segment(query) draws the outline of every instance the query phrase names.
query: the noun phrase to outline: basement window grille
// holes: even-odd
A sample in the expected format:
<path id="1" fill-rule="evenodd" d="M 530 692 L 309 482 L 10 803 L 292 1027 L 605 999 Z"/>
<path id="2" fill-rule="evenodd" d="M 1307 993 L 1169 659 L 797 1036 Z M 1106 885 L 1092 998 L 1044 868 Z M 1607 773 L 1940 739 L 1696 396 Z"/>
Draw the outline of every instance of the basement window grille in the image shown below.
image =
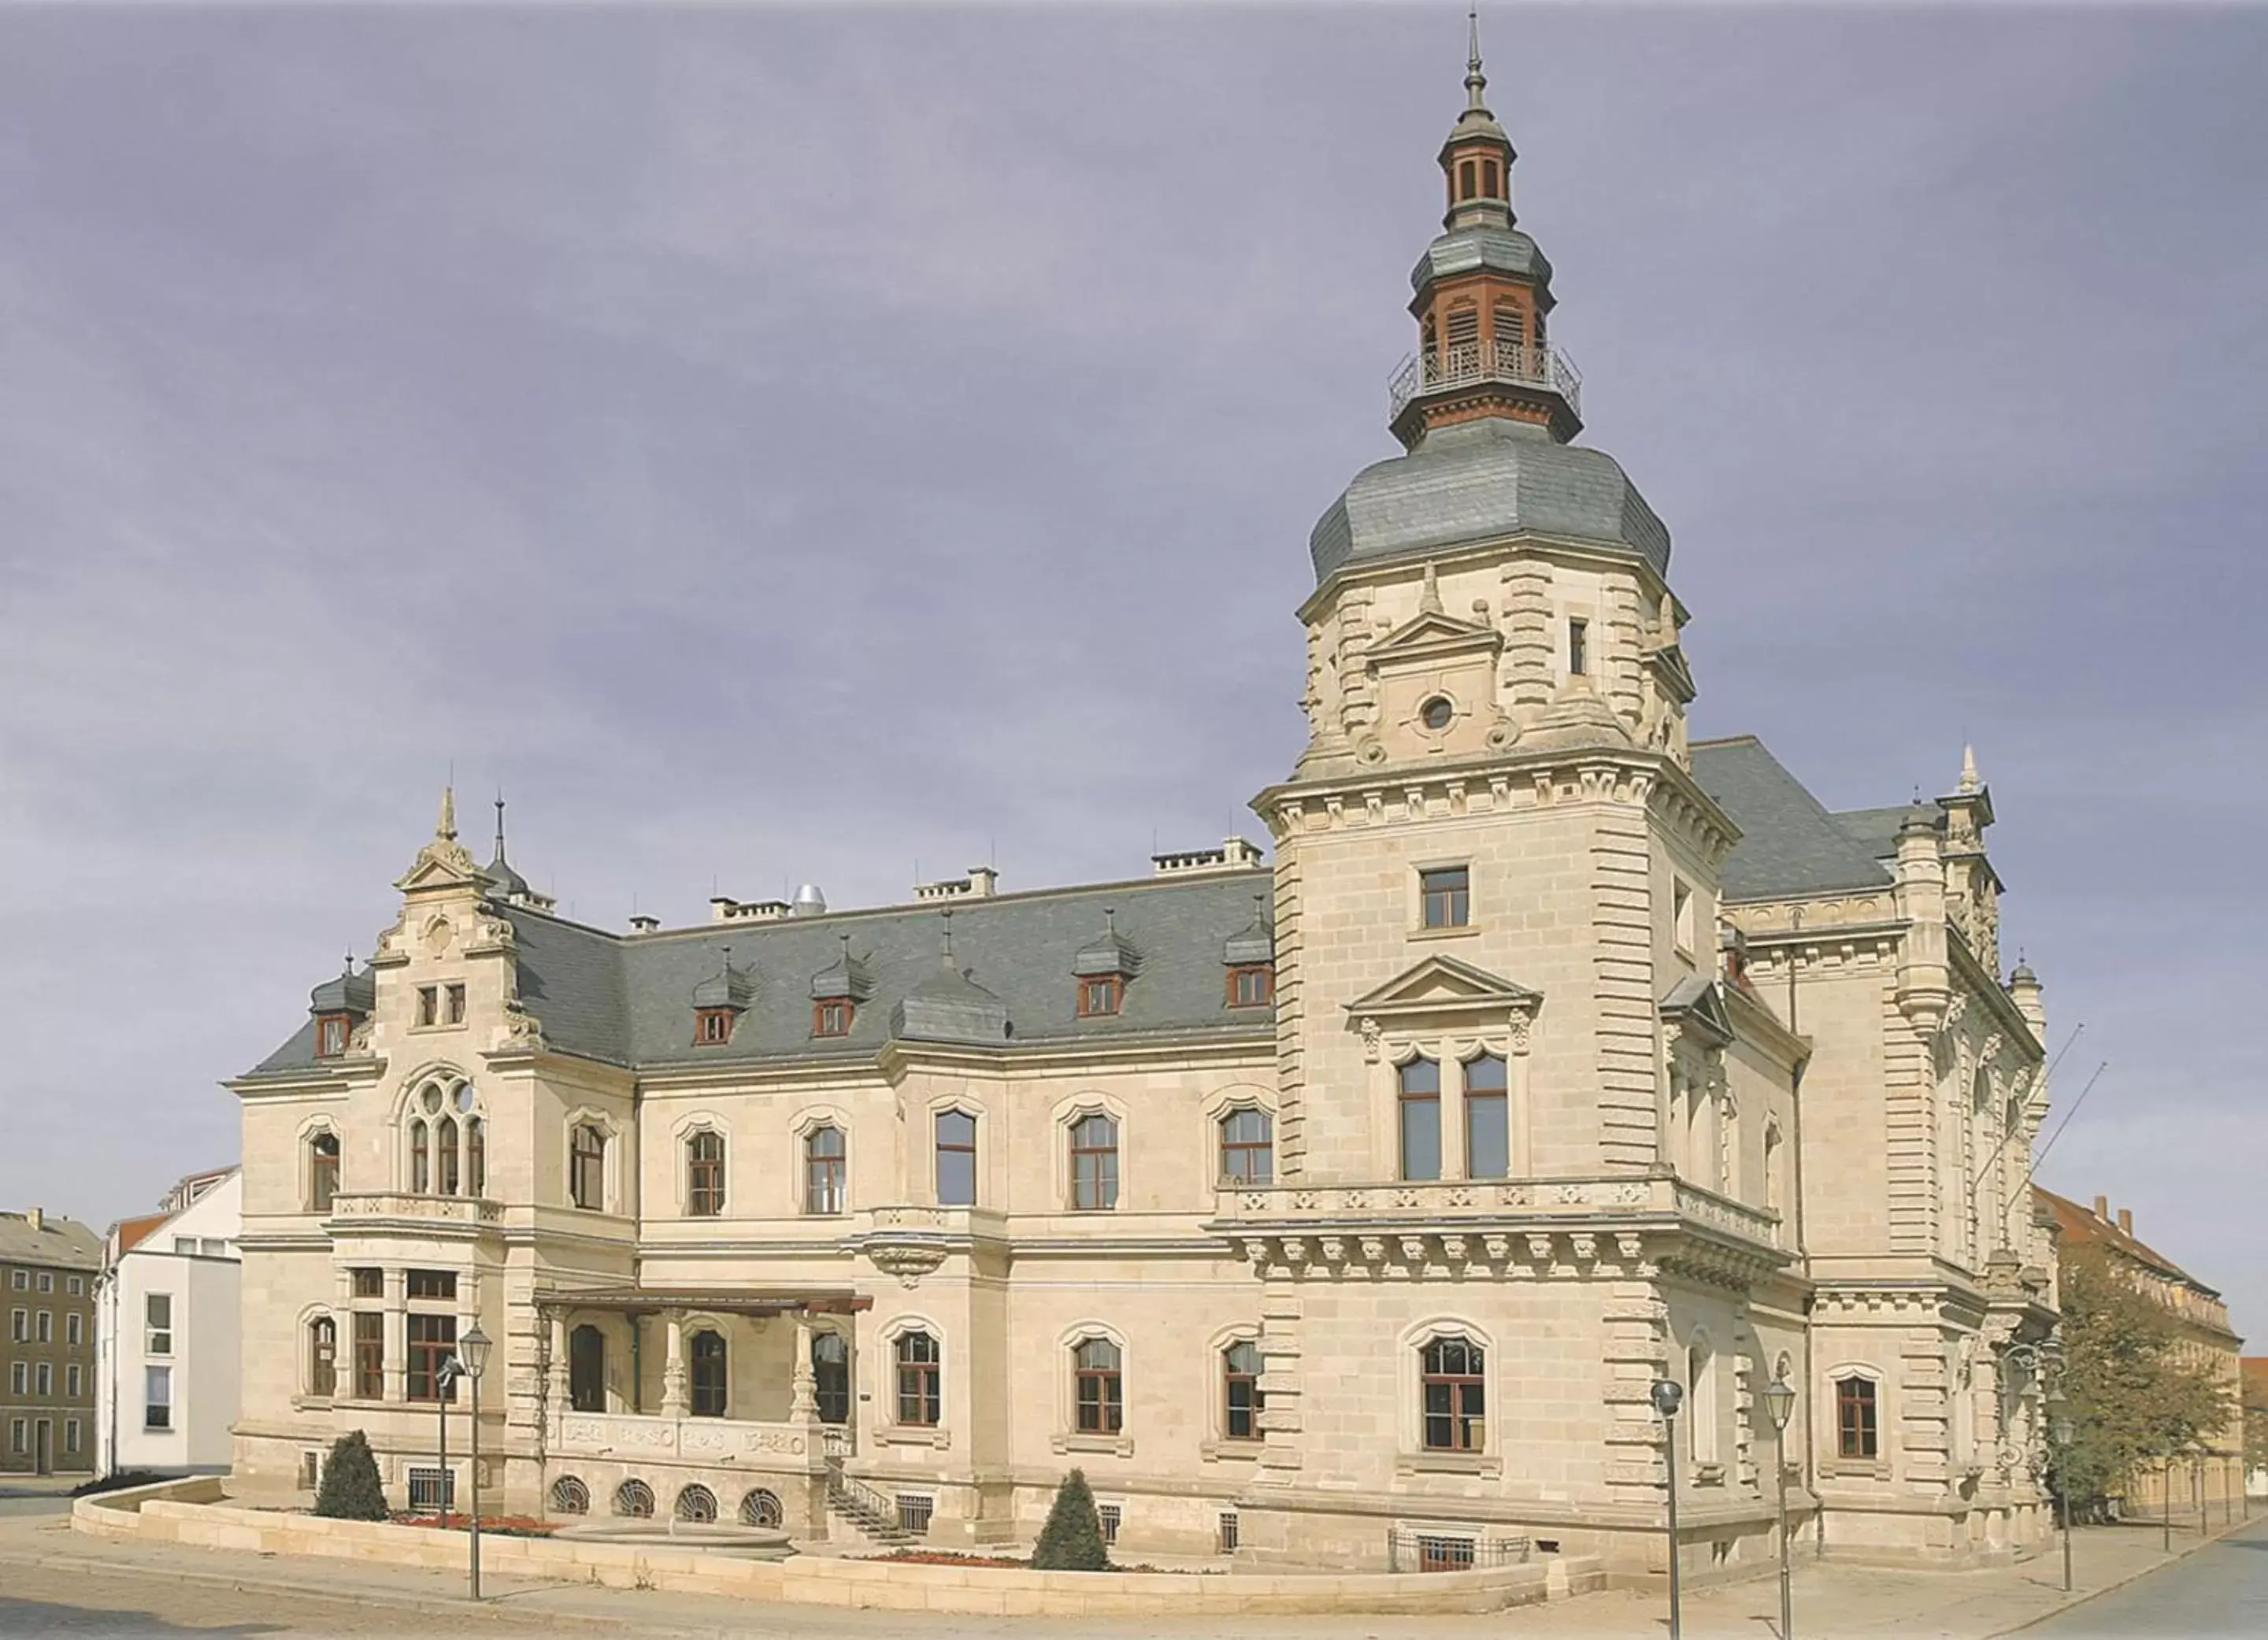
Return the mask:
<path id="1" fill-rule="evenodd" d="M 929 1531 L 934 1511 L 934 1498 L 925 1495 L 898 1494 L 895 1500 L 899 1529 L 912 1536 L 925 1536 Z"/>
<path id="2" fill-rule="evenodd" d="M 410 1467 L 408 1475 L 408 1501 L 410 1511 L 444 1511 L 453 1509 L 454 1501 L 454 1472 L 433 1467 Z"/>

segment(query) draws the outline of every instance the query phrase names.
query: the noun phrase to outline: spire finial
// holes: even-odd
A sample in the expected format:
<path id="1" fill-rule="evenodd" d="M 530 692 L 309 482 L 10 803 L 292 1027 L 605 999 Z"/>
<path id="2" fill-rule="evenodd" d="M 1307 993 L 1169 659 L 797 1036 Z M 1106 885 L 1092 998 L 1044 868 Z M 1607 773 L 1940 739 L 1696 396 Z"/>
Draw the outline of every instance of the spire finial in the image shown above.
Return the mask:
<path id="1" fill-rule="evenodd" d="M 436 835 L 441 840 L 454 841 L 457 835 L 453 783 L 445 785 L 441 799 Z"/>
<path id="2" fill-rule="evenodd" d="M 494 801 L 496 813 L 495 858 L 497 863 L 503 863 L 505 859 L 505 845 L 504 820 L 505 800 L 499 787 L 497 795 Z"/>
<path id="3" fill-rule="evenodd" d="M 343 971 L 346 975 L 350 977 L 354 971 L 354 959 L 350 947 L 344 953 L 344 967 Z"/>
<path id="4" fill-rule="evenodd" d="M 1483 68 L 1477 26 L 1477 4 L 1475 0 L 1469 9 L 1469 55 L 1468 73 L 1465 83 L 1469 92 L 1469 109 L 1484 111 L 1484 95 L 1486 81 Z"/>
<path id="5" fill-rule="evenodd" d="M 1982 783 L 1972 744 L 1965 745 L 1962 769 L 1957 789 L 1961 793 L 1970 793 L 1980 790 Z"/>

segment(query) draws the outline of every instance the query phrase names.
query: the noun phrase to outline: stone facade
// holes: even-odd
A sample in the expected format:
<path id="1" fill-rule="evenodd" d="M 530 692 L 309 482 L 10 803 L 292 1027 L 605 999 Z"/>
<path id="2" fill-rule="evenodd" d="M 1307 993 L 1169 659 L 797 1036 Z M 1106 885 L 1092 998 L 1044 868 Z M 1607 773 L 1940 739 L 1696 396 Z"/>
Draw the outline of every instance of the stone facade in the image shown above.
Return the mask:
<path id="1" fill-rule="evenodd" d="M 1254 805 L 1276 845 L 1160 857 L 1151 880 L 1005 895 L 985 871 L 875 912 L 718 901 L 709 927 L 613 935 L 560 920 L 504 860 L 476 865 L 446 803 L 368 967 L 320 986 L 302 1032 L 244 1078 L 246 1333 L 303 1343 L 247 1358 L 238 1467 L 285 1475 L 347 1428 L 368 1430 L 397 1497 L 436 1445 L 431 1365 L 475 1320 L 496 1342 L 482 1388 L 482 1484 L 512 1510 L 774 1513 L 805 1535 L 902 1526 L 959 1544 L 1028 1540 L 1066 1468 L 1083 1465 L 1128 1549 L 1362 1569 L 1595 1554 L 1618 1577 L 1662 1568 L 1665 1489 L 1676 1465 L 1687 1569 L 1729 1572 L 1772 1554 L 1777 1485 L 1830 1552 L 1956 1563 L 2014 1552 L 2042 1530 L 2035 1386 L 2017 1364 L 2052 1322 L 2044 1239 L 2017 1205 L 2044 1100 L 2037 982 L 1999 977 L 1989 797 L 1973 771 L 1929 808 L 1830 816 L 1753 742 L 1692 744 L 1668 533 L 1611 460 L 1580 446 L 1576 377 L 1545 339 L 1551 271 L 1510 210 L 1511 146 L 1486 110 L 1476 52 L 1465 109 L 1442 153 L 1450 210 L 1415 277 L 1420 346 L 1393 391 L 1403 455 L 1366 471 L 1317 525 L 1306 624 L 1308 746 Z M 1782 1469 L 1761 1394 L 1777 1376 L 1798 1392 Z M 1669 1444 L 1647 1394 L 1665 1377 L 1688 1391 Z"/>

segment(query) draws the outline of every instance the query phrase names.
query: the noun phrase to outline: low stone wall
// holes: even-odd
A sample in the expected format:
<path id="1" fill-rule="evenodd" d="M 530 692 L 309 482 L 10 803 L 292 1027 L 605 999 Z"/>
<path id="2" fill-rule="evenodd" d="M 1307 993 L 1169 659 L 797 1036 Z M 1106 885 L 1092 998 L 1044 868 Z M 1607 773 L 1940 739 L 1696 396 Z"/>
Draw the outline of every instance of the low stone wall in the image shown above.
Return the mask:
<path id="1" fill-rule="evenodd" d="M 784 1603 L 993 1616 L 1306 1614 L 1324 1613 L 1469 1614 L 1558 1599 L 1604 1586 L 1604 1571 L 1595 1557 L 1552 1557 L 1530 1564 L 1457 1573 L 1333 1575 L 1071 1573 L 799 1556 L 769 1563 L 699 1550 L 490 1536 L 482 1541 L 483 1569 L 497 1576 L 732 1596 Z M 444 1569 L 465 1563 L 465 1536 L 384 1523 L 353 1522 L 223 1505 L 219 1482 L 202 1478 L 84 1497 L 73 1505 L 73 1529 L 108 1538 Z"/>

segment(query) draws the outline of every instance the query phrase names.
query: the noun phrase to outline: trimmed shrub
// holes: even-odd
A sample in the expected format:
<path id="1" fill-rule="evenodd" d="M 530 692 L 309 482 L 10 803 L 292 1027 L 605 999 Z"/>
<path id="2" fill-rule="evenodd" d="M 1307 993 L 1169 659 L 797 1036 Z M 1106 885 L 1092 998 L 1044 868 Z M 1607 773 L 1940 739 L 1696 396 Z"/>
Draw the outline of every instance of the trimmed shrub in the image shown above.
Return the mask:
<path id="1" fill-rule="evenodd" d="M 364 1434 L 359 1428 L 336 1440 L 325 1467 L 313 1512 L 326 1518 L 375 1521 L 388 1520 L 391 1512 L 384 1496 L 376 1462 Z"/>
<path id="2" fill-rule="evenodd" d="M 1031 1561 L 1034 1570 L 1100 1571 L 1110 1570 L 1096 1504 L 1082 1469 L 1073 1468 L 1061 1483 Z"/>

